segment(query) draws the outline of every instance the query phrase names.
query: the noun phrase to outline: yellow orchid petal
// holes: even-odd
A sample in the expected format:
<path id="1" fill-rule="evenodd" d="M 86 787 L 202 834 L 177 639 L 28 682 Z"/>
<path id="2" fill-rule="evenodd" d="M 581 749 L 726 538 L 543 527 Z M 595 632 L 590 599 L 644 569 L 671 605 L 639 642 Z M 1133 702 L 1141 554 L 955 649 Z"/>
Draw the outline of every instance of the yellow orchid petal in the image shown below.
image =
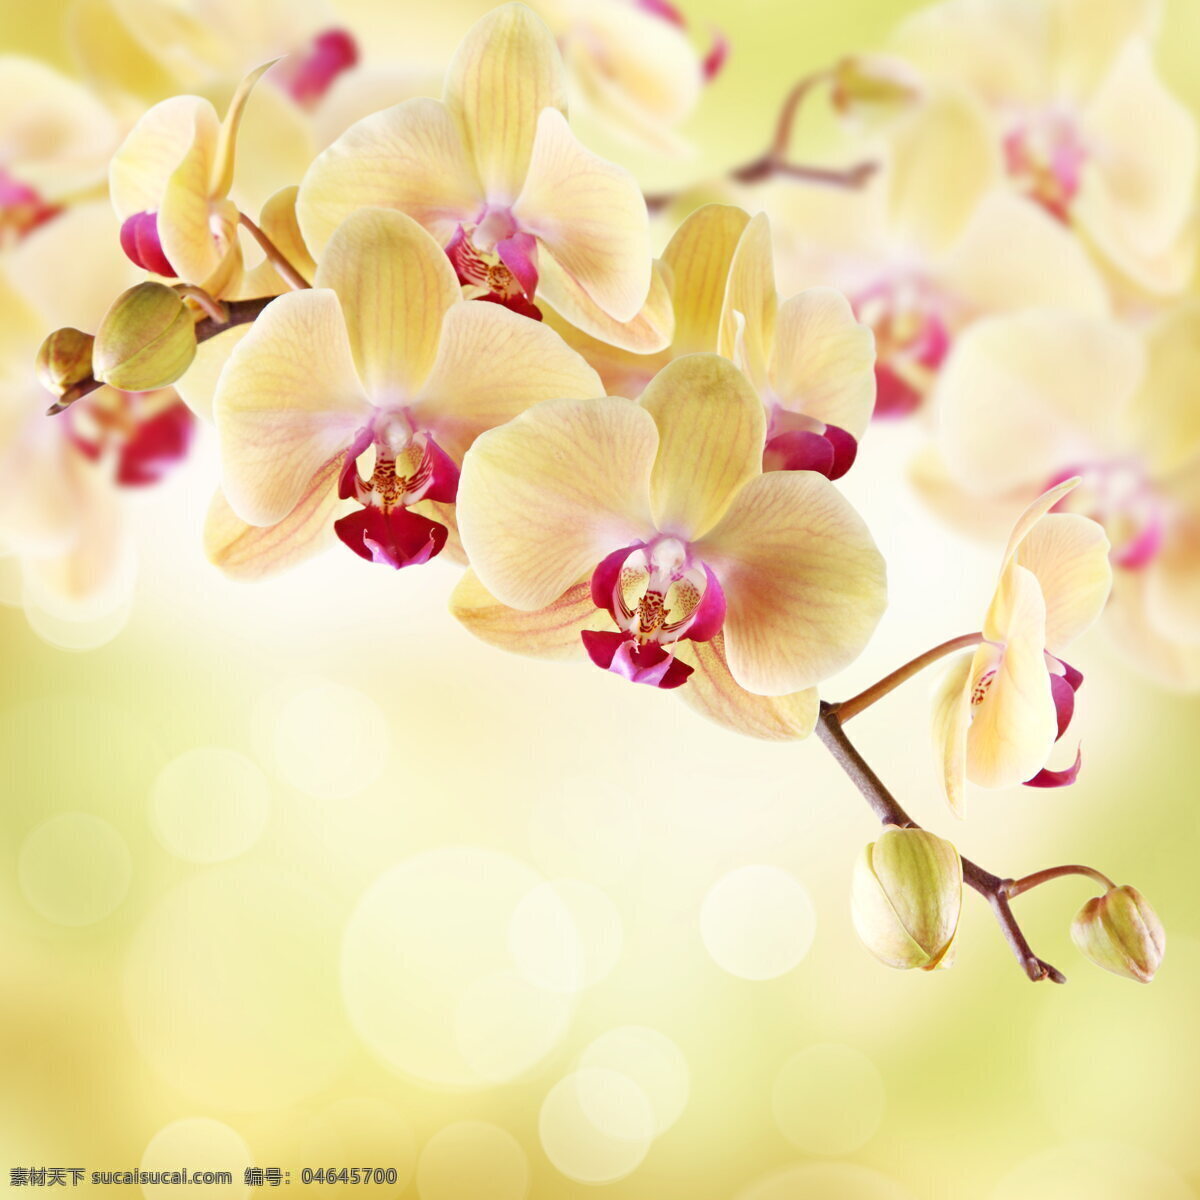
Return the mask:
<path id="1" fill-rule="evenodd" d="M 651 506 L 657 529 L 690 541 L 701 536 L 720 520 L 742 486 L 760 473 L 765 435 L 765 419 L 761 402 L 743 374 L 726 359 L 714 354 L 694 354 L 672 361 L 648 384 L 639 403 L 653 417 L 660 438 L 651 479 Z"/>
<path id="2" fill-rule="evenodd" d="M 183 376 L 172 385 L 183 401 L 196 416 L 209 421 L 213 420 L 214 399 L 221 375 L 234 350 L 254 328 L 252 323 L 233 326 L 214 337 L 198 343 L 195 357 Z"/>
<path id="3" fill-rule="evenodd" d="M 415 424 L 434 431 L 438 444 L 459 462 L 477 435 L 506 422 L 537 402 L 552 399 L 601 397 L 605 391 L 597 373 L 549 327 L 491 303 L 465 302 L 454 305 L 446 314 L 436 361 L 410 409 Z"/>
<path id="4" fill-rule="evenodd" d="M 1080 483 L 1079 477 L 1073 477 L 1059 483 L 1048 489 L 1027 505 L 1013 526 L 1009 536 L 1002 564 L 1001 574 L 1008 569 L 1011 560 L 1028 534 L 1042 518 Z"/>
<path id="5" fill-rule="evenodd" d="M 1058 56 L 1055 68 L 1058 88 L 1069 96 L 1086 97 L 1100 86 L 1121 52 L 1130 41 L 1138 38 L 1151 40 L 1157 35 L 1162 15 L 1162 0 L 1054 0 L 1051 5 Z"/>
<path id="6" fill-rule="evenodd" d="M 484 203 L 482 187 L 455 123 L 443 104 L 435 100 L 418 97 L 367 117 L 353 125 L 315 159 L 301 182 L 297 202 L 297 218 L 307 246 L 318 259 L 336 228 L 358 208 L 368 206 L 397 208 L 417 220 L 443 244 L 449 240 L 460 222 L 473 220 Z"/>
<path id="7" fill-rule="evenodd" d="M 858 439 L 865 433 L 875 404 L 875 344 L 872 329 L 858 322 L 846 297 L 831 288 L 812 288 L 792 297 L 779 308 L 769 373 L 772 395 L 787 409 L 844 429 Z"/>
<path id="8" fill-rule="evenodd" d="M 314 474 L 338 451 L 345 448 L 373 411 L 357 378 L 341 308 L 333 291 L 319 289 L 287 294 L 273 301 L 233 352 L 220 380 L 214 403 L 223 469 L 222 486 L 228 503 L 241 519 L 256 525 L 275 525 L 297 505 Z"/>
<path id="9" fill-rule="evenodd" d="M 652 265 L 652 277 L 650 291 L 641 310 L 629 321 L 617 321 L 595 303 L 574 278 L 547 254 L 539 259 L 540 275 L 537 296 L 539 304 L 545 303 L 552 315 L 548 320 L 570 341 L 570 331 L 577 330 L 586 341 L 576 346 L 586 354 L 584 347 L 590 340 L 602 356 L 612 350 L 621 359 L 657 354 L 671 345 L 675 322 L 667 271 L 657 259 Z"/>
<path id="10" fill-rule="evenodd" d="M 337 454 L 320 467 L 303 488 L 294 507 L 279 523 L 265 527 L 247 524 L 238 517 L 220 490 L 215 493 L 206 517 L 203 533 L 204 550 L 210 562 L 231 578 L 249 581 L 269 577 L 307 559 L 335 540 L 333 523 L 341 508 L 349 506 L 337 496 L 337 482 L 342 463 L 342 454 Z"/>
<path id="11" fill-rule="evenodd" d="M 636 404 L 615 396 L 595 399 L 547 401 L 479 437 L 465 457 L 456 501 L 462 543 L 482 583 L 504 603 L 525 610 L 544 608 L 597 566 L 608 552 L 653 535 L 649 506 L 649 480 L 659 437 L 652 417 Z"/>
<path id="12" fill-rule="evenodd" d="M 201 286 L 212 295 L 220 297 L 237 285 L 241 272 L 241 253 L 238 239 L 239 213 L 229 200 L 212 200 L 205 191 L 208 167 L 203 154 L 192 152 L 185 156 L 168 180 L 158 207 L 157 228 L 163 251 L 180 280 Z"/>
<path id="13" fill-rule="evenodd" d="M 959 240 L 949 249 L 937 272 L 948 293 L 959 296 L 976 311 L 990 313 L 1033 308 L 1056 308 L 1097 316 L 1107 315 L 1110 305 L 1106 285 L 1076 233 L 1027 198 L 1005 190 L 997 190 L 983 199 Z"/>
<path id="14" fill-rule="evenodd" d="M 717 351 L 723 302 L 731 264 L 740 239 L 751 218 L 741 207 L 708 203 L 690 214 L 674 233 L 663 254 L 662 261 L 670 269 L 675 318 L 673 349 L 676 355 Z"/>
<path id="15" fill-rule="evenodd" d="M 967 739 L 971 713 L 971 674 L 974 656 L 969 653 L 957 659 L 944 676 L 935 693 L 932 720 L 932 732 L 935 751 L 948 804 L 957 817 L 964 817 L 966 775 Z"/>
<path id="16" fill-rule="evenodd" d="M 606 611 L 597 608 L 591 596 L 589 580 L 585 579 L 573 584 L 558 598 L 546 606 L 532 611 L 523 611 L 504 605 L 485 588 L 473 570 L 467 570 L 452 592 L 449 603 L 451 613 L 470 632 L 484 642 L 503 650 L 533 657 L 564 660 L 580 657 L 583 651 L 580 635 L 584 630 L 609 628 L 612 621 Z"/>
<path id="17" fill-rule="evenodd" d="M 691 707 L 713 721 L 740 734 L 770 741 L 787 741 L 803 739 L 811 733 L 818 717 L 820 700 L 816 689 L 811 688 L 780 696 L 763 696 L 746 691 L 733 679 L 726 660 L 723 635 L 719 634 L 708 642 L 684 641 L 678 644 L 678 657 L 695 668 L 686 685 L 678 690 L 678 695 Z"/>
<path id="18" fill-rule="evenodd" d="M 123 290 L 143 281 L 146 275 L 129 261 L 119 247 L 119 226 L 110 205 L 102 199 L 73 206 L 52 221 L 32 231 L 0 259 L 0 269 L 25 302 L 35 307 L 45 328 L 22 351 L 28 369 L 40 337 L 53 328 L 68 326 L 94 332 L 114 300 Z M 17 320 L 11 308 L 5 305 L 3 324 Z"/>
<path id="19" fill-rule="evenodd" d="M 976 650 L 970 675 L 973 716 L 967 739 L 967 776 L 972 782 L 985 787 L 1011 786 L 1032 778 L 1044 765 L 1057 736 L 1057 717 L 1045 656 L 1046 608 L 1037 579 L 1026 568 L 1013 564 L 1002 583 L 1003 599 L 995 606 L 1004 623 L 998 631 L 1000 646 L 984 643 Z M 992 636 L 985 625 L 985 636 Z"/>
<path id="20" fill-rule="evenodd" d="M 945 250 L 965 228 L 978 203 L 1001 179 L 1000 149 L 989 116 L 980 102 L 964 92 L 937 94 L 899 119 L 893 133 L 890 181 L 890 206 L 892 225 L 898 235 L 926 253 Z"/>
<path id="21" fill-rule="evenodd" d="M 270 197 L 261 212 L 259 225 L 288 262 L 310 285 L 313 281 L 316 273 L 316 264 L 303 238 L 296 213 L 296 205 L 299 192 L 298 186 L 294 185 L 279 190 Z"/>
<path id="22" fill-rule="evenodd" d="M 1016 561 L 1035 576 L 1042 592 L 1046 608 L 1045 649 L 1056 655 L 1097 620 L 1103 610 L 1111 589 L 1112 571 L 1109 559 L 1110 543 L 1102 527 L 1095 521 L 1081 515 L 1049 513 L 1038 520 L 1021 542 L 1016 553 Z"/>
<path id="23" fill-rule="evenodd" d="M 597 2 L 579 12 L 563 41 L 563 53 L 574 84 L 578 87 L 590 111 L 613 133 L 662 153 L 679 153 L 681 140 L 671 131 L 695 109 L 703 87 L 700 59 L 684 31 L 672 23 L 632 5 Z"/>
<path id="24" fill-rule="evenodd" d="M 77 0 L 65 11 L 65 32 L 74 58 L 78 61 L 85 76 L 112 103 L 126 102 L 132 109 L 129 92 L 147 101 L 170 95 L 179 88 L 177 78 L 165 62 L 131 31 L 114 10 L 113 0 Z"/>
<path id="25" fill-rule="evenodd" d="M 948 0 L 921 9 L 901 23 L 890 39 L 891 47 L 932 79 L 943 80 L 990 98 L 1004 98 L 1017 103 L 1035 104 L 1044 99 L 1049 80 L 1052 47 L 1047 0 Z"/>
<path id="26" fill-rule="evenodd" d="M 1101 627 L 1107 633 L 1110 644 L 1133 669 L 1164 687 L 1183 692 L 1193 692 L 1200 688 L 1200 637 L 1176 637 L 1172 629 L 1161 625 L 1157 606 L 1150 603 L 1150 575 L 1148 571 L 1116 571 L 1114 578 L 1113 594 Z"/>
<path id="27" fill-rule="evenodd" d="M 464 302 L 457 277 L 445 253 L 429 233 L 404 212 L 364 207 L 346 219 L 325 247 L 315 278 L 316 287 L 333 289 L 340 299 L 359 376 L 369 396 L 379 407 L 401 403 L 415 395 L 428 374 L 437 355 L 443 319 L 450 307 Z"/>
<path id="28" fill-rule="evenodd" d="M 1147 257 L 1161 253 L 1178 237 L 1192 209 L 1197 178 L 1198 140 L 1195 122 L 1185 106 L 1168 92 L 1156 73 L 1150 48 L 1142 43 L 1129 44 L 1084 115 L 1082 135 L 1087 144 L 1096 148 L 1085 171 L 1072 211 L 1103 252 L 1109 240 L 1125 243 Z"/>
<path id="29" fill-rule="evenodd" d="M 967 488 L 976 493 L 997 492 L 1045 482 L 1077 451 L 1081 430 L 1101 444 L 1115 438 L 1116 419 L 1139 383 L 1143 357 L 1137 337 L 1116 323 L 1069 313 L 1037 311 L 978 320 L 959 337 L 939 376 L 934 399 L 940 413 L 941 448 L 951 473 Z"/>
<path id="30" fill-rule="evenodd" d="M 1189 464 L 1200 452 L 1200 405 L 1196 401 L 1196 382 L 1200 375 L 1200 300 L 1187 300 L 1175 306 L 1152 325 L 1146 337 L 1146 372 L 1130 409 L 1128 425 L 1129 438 L 1140 449 L 1153 473 L 1167 475 Z"/>
<path id="31" fill-rule="evenodd" d="M 592 154 L 573 136 L 562 113 L 553 107 L 541 111 L 525 184 L 511 210 L 521 228 L 537 237 L 541 254 L 549 255 L 595 304 L 616 321 L 633 320 L 645 303 L 651 286 L 651 254 L 648 216 L 643 195 L 631 173 Z M 550 303 L 563 312 L 556 294 L 547 294 Z"/>
<path id="32" fill-rule="evenodd" d="M 566 107 L 562 62 L 553 36 L 540 17 L 522 3 L 508 3 L 488 14 L 474 24 L 460 45 L 448 71 L 444 95 L 445 105 L 456 121 L 476 165 L 490 203 L 510 205 L 521 191 L 533 150 L 541 112 L 549 107 L 564 115 Z"/>
<path id="33" fill-rule="evenodd" d="M 195 157 L 201 168 L 197 174 L 199 195 L 207 196 L 208 170 L 215 154 L 220 127 L 216 112 L 208 101 L 194 96 L 177 96 L 156 105 L 145 113 L 133 128 L 113 158 L 110 169 L 110 191 L 114 207 L 122 220 L 141 212 L 158 210 L 170 180 L 187 157 Z"/>
<path id="34" fill-rule="evenodd" d="M 747 225 L 739 241 L 729 270 L 721 316 L 718 346 L 719 353 L 738 363 L 762 395 L 768 386 L 768 371 L 775 334 L 777 304 L 770 223 L 765 213 L 759 213 Z"/>
<path id="35" fill-rule="evenodd" d="M 911 460 L 907 471 L 908 479 L 924 503 L 938 520 L 978 541 L 995 543 L 1003 540 L 1010 532 L 1012 515 L 1027 496 L 1024 489 L 1019 493 L 980 496 L 972 493 L 953 477 L 937 447 L 927 444 Z"/>
<path id="36" fill-rule="evenodd" d="M 723 519 L 699 544 L 696 552 L 716 570 L 726 594 L 725 646 L 731 673 L 741 686 L 761 695 L 783 695 L 813 686 L 851 662 L 861 652 L 882 615 L 886 602 L 885 565 L 861 518 L 827 479 L 812 472 L 774 472 L 752 479 L 738 495 Z"/>
<path id="37" fill-rule="evenodd" d="M 47 65 L 31 58 L 0 54 L 0 138 L 5 169 L 22 182 L 35 188 L 44 198 L 52 201 L 103 181 L 107 159 L 118 140 L 118 127 L 112 116 L 87 89 Z"/>
<path id="38" fill-rule="evenodd" d="M 233 185 L 237 138 L 245 108 L 255 85 L 264 73 L 279 60 L 273 59 L 258 66 L 241 80 L 231 100 L 220 128 L 210 168 L 209 194 L 218 199 L 228 195 Z"/>

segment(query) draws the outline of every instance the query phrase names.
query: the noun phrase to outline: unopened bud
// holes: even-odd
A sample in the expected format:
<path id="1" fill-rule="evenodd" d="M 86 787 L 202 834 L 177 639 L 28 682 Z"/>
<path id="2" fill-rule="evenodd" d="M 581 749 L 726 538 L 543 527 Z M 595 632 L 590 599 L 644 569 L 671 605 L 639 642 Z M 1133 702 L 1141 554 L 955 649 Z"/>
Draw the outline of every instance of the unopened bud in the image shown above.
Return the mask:
<path id="1" fill-rule="evenodd" d="M 96 378 L 122 391 L 147 391 L 166 386 L 178 380 L 191 364 L 196 352 L 195 326 L 192 313 L 173 289 L 162 284 L 147 282 L 126 291 L 114 303 L 103 320 L 96 336 L 93 367 Z"/>
<path id="2" fill-rule="evenodd" d="M 890 116 L 910 103 L 920 95 L 920 83 L 915 74 L 900 60 L 878 55 L 854 55 L 843 59 L 833 68 L 832 103 L 842 116 L 859 117 Z"/>
<path id="3" fill-rule="evenodd" d="M 1081 952 L 1094 963 L 1106 970 L 1144 983 L 1152 980 L 1164 957 L 1166 935 L 1159 918 L 1143 896 L 1132 886 L 1120 886 L 1088 901 L 1074 919 L 1071 929 L 1072 939 Z"/>
<path id="4" fill-rule="evenodd" d="M 94 339 L 91 335 L 70 327 L 53 331 L 44 341 L 39 350 L 36 362 L 37 376 L 43 387 L 56 396 L 63 397 L 79 384 L 91 378 Z"/>
<path id="5" fill-rule="evenodd" d="M 854 869 L 851 894 L 852 917 L 858 935 L 869 950 L 886 965 L 901 969 L 919 968 L 927 970 L 950 965 L 952 946 L 959 922 L 962 891 L 962 863 L 956 848 L 949 842 L 923 830 L 890 827 L 874 842 L 865 847 Z"/>

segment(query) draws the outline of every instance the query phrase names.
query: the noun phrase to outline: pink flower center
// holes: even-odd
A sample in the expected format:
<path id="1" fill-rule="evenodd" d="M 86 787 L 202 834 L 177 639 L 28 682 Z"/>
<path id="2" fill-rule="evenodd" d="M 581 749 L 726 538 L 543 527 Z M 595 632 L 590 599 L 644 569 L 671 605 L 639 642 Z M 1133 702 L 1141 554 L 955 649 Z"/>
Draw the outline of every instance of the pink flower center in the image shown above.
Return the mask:
<path id="1" fill-rule="evenodd" d="M 115 483 L 123 487 L 142 487 L 158 483 L 187 456 L 195 431 L 195 420 L 190 410 L 168 389 L 145 393 L 128 393 L 104 387 L 71 406 L 58 420 L 64 423 L 68 440 L 79 452 L 94 462 L 109 456 L 114 464 Z"/>
<path id="2" fill-rule="evenodd" d="M 581 637 L 593 662 L 630 680 L 671 689 L 684 683 L 693 669 L 675 658 L 676 645 L 680 640 L 707 641 L 719 633 L 725 617 L 725 594 L 710 568 L 694 559 L 689 547 L 678 538 L 662 536 L 649 543 L 639 543 L 616 550 L 598 565 L 590 581 L 593 601 L 612 616 L 618 632 L 584 632 Z"/>
<path id="3" fill-rule="evenodd" d="M 1027 195 L 1057 219 L 1065 223 L 1069 221 L 1071 205 L 1080 187 L 1083 169 L 1090 155 L 1074 120 L 1063 112 L 1047 110 L 1025 119 L 1013 126 L 1005 137 L 1003 147 L 1008 175 Z"/>
<path id="4" fill-rule="evenodd" d="M 34 188 L 17 180 L 0 165 L 0 248 L 23 237 L 58 214 L 61 210 L 56 206 L 46 203 Z"/>
<path id="5" fill-rule="evenodd" d="M 397 568 L 426 562 L 442 550 L 449 534 L 446 526 L 408 510 L 422 500 L 452 503 L 456 496 L 460 468 L 426 431 L 416 428 L 405 411 L 382 411 L 359 435 L 347 451 L 339 480 L 339 497 L 355 500 L 364 508 L 335 522 L 334 528 L 340 539 L 363 558 Z M 359 459 L 369 451 L 373 451 L 371 474 L 365 479 L 359 469 Z"/>
<path id="6" fill-rule="evenodd" d="M 1088 516 L 1102 524 L 1112 544 L 1111 559 L 1114 565 L 1130 570 L 1140 569 L 1152 561 L 1161 549 L 1168 515 L 1164 498 L 1147 475 L 1142 463 L 1137 459 L 1124 458 L 1088 463 L 1062 471 L 1052 479 L 1051 486 L 1074 476 L 1080 476 L 1081 483 L 1056 506 L 1056 511 L 1069 511 Z"/>
<path id="7" fill-rule="evenodd" d="M 949 300 L 924 279 L 898 277 L 880 280 L 856 296 L 852 302 L 858 320 L 872 328 L 876 341 L 876 365 L 877 395 L 874 416 L 881 419 L 893 419 L 908 416 L 921 406 L 950 348 L 951 338 L 948 326 Z"/>
<path id="8" fill-rule="evenodd" d="M 532 319 L 542 320 L 541 311 L 533 301 L 538 283 L 536 240 L 528 233 L 521 231 L 508 208 L 485 208 L 475 225 L 459 225 L 445 249 L 468 299 L 478 299 L 498 303 Z"/>

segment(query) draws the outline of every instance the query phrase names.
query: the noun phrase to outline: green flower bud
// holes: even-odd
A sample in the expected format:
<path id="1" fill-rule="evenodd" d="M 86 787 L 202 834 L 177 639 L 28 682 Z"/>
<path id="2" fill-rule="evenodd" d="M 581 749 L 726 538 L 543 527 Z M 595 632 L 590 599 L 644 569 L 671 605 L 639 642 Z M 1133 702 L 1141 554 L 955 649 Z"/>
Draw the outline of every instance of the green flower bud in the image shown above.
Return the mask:
<path id="1" fill-rule="evenodd" d="M 1152 979 L 1161 964 L 1165 949 L 1165 931 L 1157 915 L 1141 894 L 1132 886 L 1120 886 L 1088 901 L 1074 919 L 1071 929 L 1072 939 L 1081 952 L 1095 964 L 1113 973 L 1145 983 Z"/>
<path id="2" fill-rule="evenodd" d="M 869 950 L 886 965 L 901 969 L 920 968 L 926 970 L 951 965 L 951 950 L 959 921 L 962 893 L 962 861 L 954 845 L 924 830 L 889 827 L 876 842 L 866 845 L 854 869 L 851 893 L 852 918 L 858 935 Z"/>
<path id="3" fill-rule="evenodd" d="M 41 345 L 36 362 L 36 369 L 39 380 L 48 391 L 61 397 L 91 376 L 94 338 L 90 335 L 73 328 L 68 327 L 57 330 L 49 335 Z"/>
<path id="4" fill-rule="evenodd" d="M 878 55 L 854 55 L 843 59 L 833 68 L 831 98 L 836 110 L 844 116 L 869 117 L 891 117 L 920 96 L 920 84 L 916 75 L 904 64 L 898 60 Z"/>
<path id="5" fill-rule="evenodd" d="M 96 337 L 93 366 L 96 378 L 122 391 L 147 391 L 166 386 L 178 380 L 190 365 L 196 353 L 195 323 L 192 314 L 176 291 L 160 283 L 146 282 L 126 291 L 114 303 L 104 318 Z"/>

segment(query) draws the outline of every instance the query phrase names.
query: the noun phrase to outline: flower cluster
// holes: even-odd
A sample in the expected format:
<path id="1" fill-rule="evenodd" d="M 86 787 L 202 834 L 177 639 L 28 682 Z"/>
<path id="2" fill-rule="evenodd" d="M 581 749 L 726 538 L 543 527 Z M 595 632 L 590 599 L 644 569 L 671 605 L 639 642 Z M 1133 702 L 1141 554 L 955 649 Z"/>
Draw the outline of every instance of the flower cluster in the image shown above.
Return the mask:
<path id="1" fill-rule="evenodd" d="M 13 315 L 2 334 L 0 541 L 45 588 L 80 602 L 112 585 L 121 537 L 115 488 L 153 484 L 186 453 L 197 421 L 215 434 L 222 472 L 204 530 L 208 558 L 232 577 L 257 579 L 337 542 L 370 564 L 400 570 L 440 560 L 463 566 L 451 612 L 482 641 L 524 654 L 565 658 L 679 696 L 712 719 L 751 737 L 790 741 L 820 731 L 890 827 L 865 854 L 854 882 L 854 918 L 867 945 L 894 966 L 948 965 L 963 881 L 986 893 L 1002 915 L 1026 883 L 989 875 L 910 821 L 845 740 L 843 722 L 941 654 L 961 649 L 933 703 L 934 744 L 948 802 L 961 816 L 966 785 L 1061 787 L 1081 769 L 1048 765 L 1070 723 L 1083 674 L 1062 655 L 1102 615 L 1155 675 L 1200 687 L 1200 435 L 1190 383 L 1197 366 L 1197 311 L 1189 299 L 1197 130 L 1153 69 L 1154 3 L 1110 5 L 1094 20 L 1085 0 L 947 0 L 903 24 L 884 55 L 851 57 L 800 83 L 785 104 L 771 149 L 707 189 L 647 197 L 633 171 L 588 149 L 581 129 L 668 154 L 730 48 L 693 44 L 684 15 L 666 3 L 502 4 L 474 24 L 445 68 L 438 99 L 415 73 L 366 71 L 354 35 L 320 5 L 245 4 L 145 2 L 139 25 L 116 0 L 79 0 L 74 26 L 94 93 L 27 62 L 0 60 L 0 92 L 27 87 L 48 98 L 58 147 L 16 130 L 0 138 L 0 299 Z M 912 476 L 934 509 L 983 532 L 1017 519 L 979 632 L 945 644 L 842 705 L 821 704 L 817 690 L 863 652 L 886 608 L 885 561 L 843 487 L 875 418 L 912 417 L 931 431 Z M 1076 940 L 1090 957 L 1140 978 L 1153 974 L 1162 934 L 1137 892 L 1111 888 L 1077 923 Z M 844 172 L 790 160 L 796 107 L 822 86 L 861 164 Z M 1055 976 L 1022 942 L 1009 937 L 1032 977 Z M 70 267 L 69 306 L 52 280 Z"/>

